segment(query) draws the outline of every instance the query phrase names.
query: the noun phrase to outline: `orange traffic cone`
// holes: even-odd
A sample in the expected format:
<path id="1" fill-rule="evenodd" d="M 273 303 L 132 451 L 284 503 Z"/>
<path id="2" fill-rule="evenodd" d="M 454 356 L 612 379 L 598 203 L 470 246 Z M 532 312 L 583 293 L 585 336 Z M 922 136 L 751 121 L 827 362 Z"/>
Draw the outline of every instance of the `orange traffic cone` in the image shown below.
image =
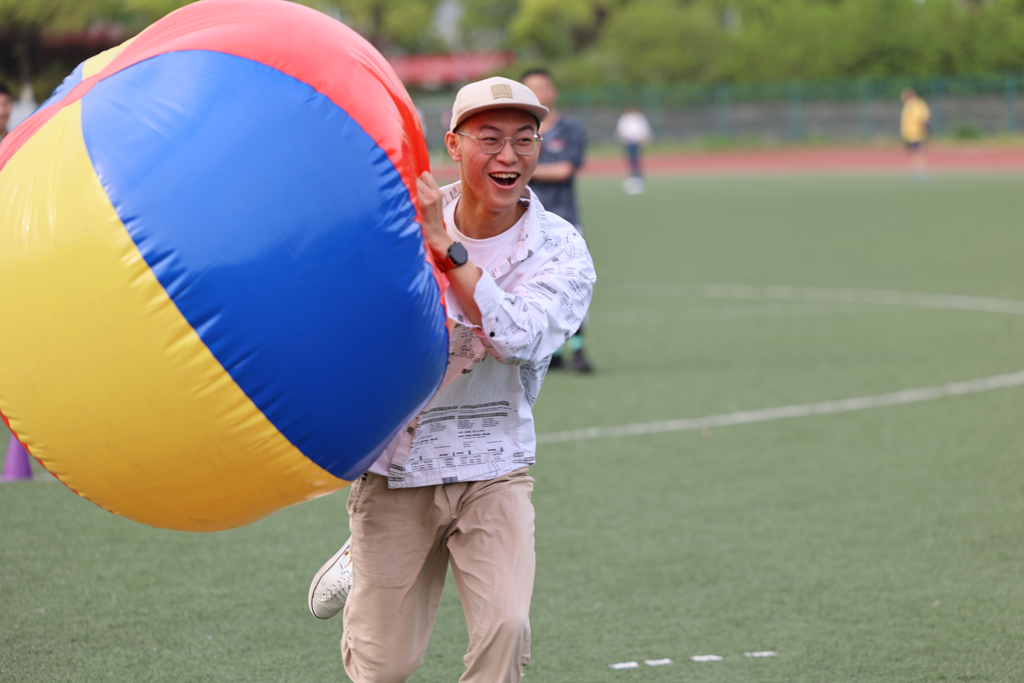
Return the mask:
<path id="1" fill-rule="evenodd" d="M 6 482 L 22 480 L 31 480 L 33 476 L 28 453 L 18 440 L 12 436 L 9 443 L 2 478 Z"/>

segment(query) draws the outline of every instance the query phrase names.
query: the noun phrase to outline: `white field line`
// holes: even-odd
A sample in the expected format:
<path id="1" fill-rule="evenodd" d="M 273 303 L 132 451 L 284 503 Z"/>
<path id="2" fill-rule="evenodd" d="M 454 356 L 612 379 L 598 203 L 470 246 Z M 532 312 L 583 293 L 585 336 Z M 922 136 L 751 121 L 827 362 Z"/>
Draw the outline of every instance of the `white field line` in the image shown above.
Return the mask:
<path id="1" fill-rule="evenodd" d="M 787 303 L 766 303 L 750 305 L 688 308 L 682 309 L 632 310 L 612 311 L 597 315 L 595 323 L 606 326 L 652 324 L 709 320 L 718 321 L 741 320 L 757 318 L 804 317 L 830 315 L 840 315 L 879 311 L 886 309 L 873 305 L 838 305 L 834 303 L 802 302 L 791 302 Z"/>
<path id="2" fill-rule="evenodd" d="M 706 298 L 763 299 L 782 301 L 806 301 L 838 303 L 892 305 L 1018 315 L 1024 315 L 1024 301 L 956 295 L 945 295 L 882 290 L 838 289 L 805 287 L 722 285 L 705 285 L 701 291 Z"/>
<path id="3" fill-rule="evenodd" d="M 595 427 L 537 435 L 538 443 L 547 444 L 612 437 L 633 436 L 748 424 L 783 419 L 833 414 L 871 408 L 912 403 L 1024 385 L 1024 371 L 1015 372 L 937 386 L 903 390 L 885 394 L 737 412 L 701 417 L 603 427 Z"/>
<path id="4" fill-rule="evenodd" d="M 537 435 L 537 444 L 549 444 L 611 437 L 634 436 L 757 423 L 782 419 L 832 414 L 872 408 L 913 403 L 1024 385 L 1024 371 L 936 386 L 904 390 L 885 394 L 737 412 L 701 417 L 572 430 Z M 788 301 L 801 301 L 869 305 L 889 305 L 1024 315 L 1024 301 L 953 295 L 940 295 L 899 291 L 766 286 L 726 285 L 710 284 L 702 287 L 701 292 L 706 298 Z M 629 283 L 628 288 L 647 295 L 692 296 L 694 288 L 683 285 Z M 735 316 L 727 313 L 723 318 L 742 317 L 757 311 L 737 311 Z M 51 476 L 36 477 L 35 481 L 58 481 Z M 785 312 L 772 310 L 761 314 L 784 316 Z"/>
<path id="5" fill-rule="evenodd" d="M 926 308 L 1020 315 L 1024 315 L 1024 301 L 995 298 L 910 292 L 901 291 L 834 288 L 708 284 L 698 288 L 704 298 L 787 301 L 805 301 L 809 302 L 921 307 Z M 692 296 L 696 288 L 677 285 L 631 283 L 626 287 L 632 293 L 643 293 L 647 295 Z"/>
<path id="6" fill-rule="evenodd" d="M 539 445 L 612 437 L 633 436 L 757 423 L 775 420 L 833 414 L 880 407 L 913 403 L 1024 385 L 1024 371 L 1020 371 L 936 386 L 911 389 L 877 395 L 728 413 L 710 416 L 603 427 L 595 427 L 537 435 Z M 941 295 L 894 291 L 788 287 L 780 286 L 706 285 L 701 289 L 704 296 L 710 298 L 754 299 L 910 306 L 927 308 L 1024 315 L 1024 301 L 952 295 Z M 694 290 L 684 286 L 646 285 L 631 282 L 630 289 L 643 287 L 649 295 L 660 293 L 672 296 L 686 296 Z"/>
<path id="7" fill-rule="evenodd" d="M 1024 315 L 1024 301 L 995 298 L 910 292 L 892 290 L 775 286 L 727 285 L 718 284 L 696 285 L 685 285 L 670 283 L 634 283 L 623 284 L 623 289 L 628 295 L 649 296 L 692 297 L 696 295 L 712 299 L 766 300 L 921 307 L 926 308 Z"/>

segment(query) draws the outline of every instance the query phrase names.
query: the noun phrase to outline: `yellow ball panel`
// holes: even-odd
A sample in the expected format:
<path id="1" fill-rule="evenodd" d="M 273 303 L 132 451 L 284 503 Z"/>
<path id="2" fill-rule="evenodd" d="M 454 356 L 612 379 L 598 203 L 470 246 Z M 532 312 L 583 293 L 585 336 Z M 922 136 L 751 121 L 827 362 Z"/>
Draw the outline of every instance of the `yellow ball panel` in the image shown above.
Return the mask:
<path id="1" fill-rule="evenodd" d="M 70 488 L 106 509 L 153 526 L 207 532 L 247 524 L 278 509 L 340 489 L 347 484 L 311 462 L 278 432 L 228 375 L 174 305 L 148 267 L 110 203 L 91 164 L 81 131 L 79 102 L 59 112 L 21 148 L 0 173 L 0 291 L 5 292 L 6 323 L 18 333 L 0 336 L 0 409 L 33 455 Z"/>

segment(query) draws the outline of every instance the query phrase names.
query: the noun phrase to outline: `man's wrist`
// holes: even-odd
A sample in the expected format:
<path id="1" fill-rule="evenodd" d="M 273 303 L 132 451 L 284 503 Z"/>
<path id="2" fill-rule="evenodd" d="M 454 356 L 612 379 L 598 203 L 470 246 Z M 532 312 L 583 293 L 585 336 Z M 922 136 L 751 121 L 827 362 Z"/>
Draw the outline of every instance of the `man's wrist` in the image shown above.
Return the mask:
<path id="1" fill-rule="evenodd" d="M 450 247 L 455 241 L 446 235 L 444 239 L 440 241 L 435 241 L 427 245 L 431 251 L 436 260 L 441 260 L 445 258 Z"/>

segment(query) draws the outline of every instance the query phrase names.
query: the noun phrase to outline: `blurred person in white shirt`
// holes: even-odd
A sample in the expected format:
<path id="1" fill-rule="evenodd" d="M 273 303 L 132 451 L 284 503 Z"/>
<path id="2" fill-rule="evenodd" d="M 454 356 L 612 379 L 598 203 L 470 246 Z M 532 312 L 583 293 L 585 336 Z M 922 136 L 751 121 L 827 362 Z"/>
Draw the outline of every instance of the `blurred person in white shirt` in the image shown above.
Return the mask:
<path id="1" fill-rule="evenodd" d="M 625 191 L 629 194 L 638 194 L 643 191 L 644 186 L 640 155 L 642 146 L 648 144 L 653 137 L 651 128 L 648 121 L 642 112 L 633 107 L 629 107 L 621 115 L 616 126 L 615 137 L 625 147 L 630 170 L 630 174 L 624 184 Z"/>

